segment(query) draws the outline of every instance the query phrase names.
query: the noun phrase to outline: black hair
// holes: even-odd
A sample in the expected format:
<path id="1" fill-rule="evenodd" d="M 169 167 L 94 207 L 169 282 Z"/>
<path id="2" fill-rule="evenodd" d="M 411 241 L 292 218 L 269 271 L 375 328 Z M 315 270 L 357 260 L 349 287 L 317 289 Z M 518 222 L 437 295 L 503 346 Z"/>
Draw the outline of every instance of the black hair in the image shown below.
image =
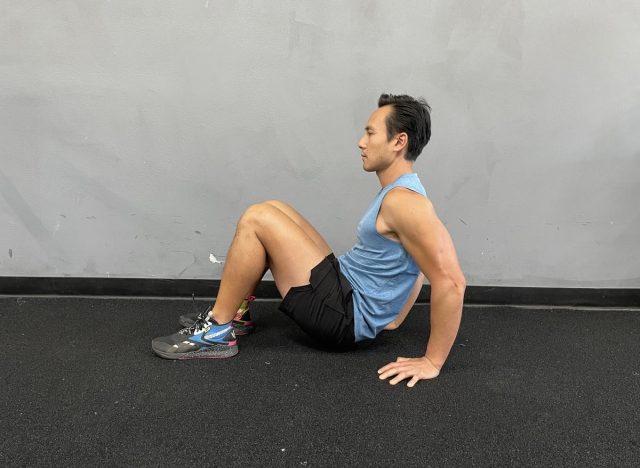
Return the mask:
<path id="1" fill-rule="evenodd" d="M 415 161 L 422 151 L 430 139 L 431 133 L 430 107 L 424 98 L 417 99 L 407 95 L 403 95 L 381 94 L 378 103 L 379 108 L 387 105 L 391 105 L 392 109 L 386 119 L 387 135 L 389 141 L 399 133 L 407 133 L 408 137 L 408 141 L 407 152 L 405 156 L 407 160 Z"/>

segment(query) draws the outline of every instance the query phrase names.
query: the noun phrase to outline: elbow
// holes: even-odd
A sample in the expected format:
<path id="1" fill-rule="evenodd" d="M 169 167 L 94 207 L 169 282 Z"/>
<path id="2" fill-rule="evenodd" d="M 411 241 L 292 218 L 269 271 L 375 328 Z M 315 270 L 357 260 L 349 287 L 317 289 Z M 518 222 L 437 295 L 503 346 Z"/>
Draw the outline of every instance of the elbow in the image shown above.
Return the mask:
<path id="1" fill-rule="evenodd" d="M 453 281 L 453 285 L 452 287 L 455 292 L 460 298 L 462 300 L 464 300 L 465 291 L 466 289 L 466 281 L 463 275 L 461 277 Z"/>
<path id="2" fill-rule="evenodd" d="M 399 327 L 398 326 L 395 321 L 392 321 L 384 327 L 384 330 L 395 330 Z"/>
<path id="3" fill-rule="evenodd" d="M 432 289 L 437 289 L 447 294 L 459 296 L 463 298 L 465 293 L 466 287 L 466 281 L 463 275 L 458 275 L 454 276 L 449 276 L 437 282 L 433 282 L 431 285 Z"/>

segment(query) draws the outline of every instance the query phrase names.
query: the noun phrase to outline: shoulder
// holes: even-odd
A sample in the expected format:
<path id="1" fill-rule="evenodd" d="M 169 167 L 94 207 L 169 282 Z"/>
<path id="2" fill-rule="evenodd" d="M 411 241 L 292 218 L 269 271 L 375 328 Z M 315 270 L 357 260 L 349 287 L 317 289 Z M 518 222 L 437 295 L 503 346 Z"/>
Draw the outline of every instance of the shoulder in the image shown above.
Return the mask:
<path id="1" fill-rule="evenodd" d="M 409 224 L 420 224 L 438 219 L 433 204 L 428 198 L 421 194 L 403 187 L 395 187 L 384 197 L 382 205 L 381 214 L 383 214 L 385 222 L 393 229 L 395 228 L 399 229 Z"/>
<path id="2" fill-rule="evenodd" d="M 433 210 L 433 205 L 427 197 L 415 191 L 402 187 L 395 187 L 389 191 L 383 200 L 382 205 L 389 210 L 395 212 L 407 212 L 415 209 L 424 210 Z"/>

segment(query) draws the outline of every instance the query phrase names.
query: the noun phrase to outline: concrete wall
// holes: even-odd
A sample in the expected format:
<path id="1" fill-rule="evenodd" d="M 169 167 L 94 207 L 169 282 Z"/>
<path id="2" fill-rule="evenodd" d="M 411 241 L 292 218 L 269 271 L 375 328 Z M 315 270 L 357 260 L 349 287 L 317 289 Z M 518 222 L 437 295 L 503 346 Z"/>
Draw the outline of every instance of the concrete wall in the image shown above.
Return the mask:
<path id="1" fill-rule="evenodd" d="M 363 172 L 356 144 L 381 91 L 426 96 L 433 108 L 433 139 L 414 166 L 455 242 L 469 285 L 608 287 L 640 287 L 640 4 L 636 1 L 471 0 L 318 2 L 314 1 L 34 0 L 0 1 L 0 217 L 0 276 L 220 278 L 221 265 L 209 262 L 210 253 L 223 260 L 241 211 L 254 202 L 277 197 L 291 203 L 314 223 L 338 255 L 354 245 L 356 224 L 379 187 L 376 175 Z"/>

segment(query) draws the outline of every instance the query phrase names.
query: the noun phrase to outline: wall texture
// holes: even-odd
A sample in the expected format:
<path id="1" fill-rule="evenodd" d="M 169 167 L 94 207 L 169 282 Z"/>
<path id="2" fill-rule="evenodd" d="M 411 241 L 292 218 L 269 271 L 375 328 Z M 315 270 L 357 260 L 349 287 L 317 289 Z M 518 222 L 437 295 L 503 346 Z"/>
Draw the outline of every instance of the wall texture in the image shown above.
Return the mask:
<path id="1" fill-rule="evenodd" d="M 274 197 L 289 202 L 311 220 L 339 255 L 354 244 L 356 223 L 379 188 L 376 175 L 363 172 L 356 143 L 381 91 L 426 96 L 433 108 L 433 138 L 414 167 L 453 238 L 469 285 L 605 287 L 640 287 L 640 4 L 636 1 L 471 0 L 318 2 L 314 1 L 34 0 L 0 0 L 0 215 L 0 276 L 220 278 L 221 264 L 210 263 L 210 253 L 223 260 L 240 213 L 251 203 Z"/>

